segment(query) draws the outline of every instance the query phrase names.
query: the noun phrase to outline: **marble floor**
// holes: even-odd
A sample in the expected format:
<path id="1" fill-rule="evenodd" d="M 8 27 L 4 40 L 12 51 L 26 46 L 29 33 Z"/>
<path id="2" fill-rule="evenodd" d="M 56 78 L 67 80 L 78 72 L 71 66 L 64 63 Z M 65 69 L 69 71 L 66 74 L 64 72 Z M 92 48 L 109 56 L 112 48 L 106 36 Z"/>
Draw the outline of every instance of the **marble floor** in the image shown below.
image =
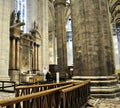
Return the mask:
<path id="1" fill-rule="evenodd" d="M 117 98 L 93 98 L 89 99 L 88 103 L 94 107 L 89 107 L 89 106 L 85 108 L 120 108 L 120 97 L 115 97 Z"/>
<path id="2" fill-rule="evenodd" d="M 15 93 L 10 93 L 4 92 L 0 92 L 0 100 L 8 99 L 11 98 L 15 97 Z"/>

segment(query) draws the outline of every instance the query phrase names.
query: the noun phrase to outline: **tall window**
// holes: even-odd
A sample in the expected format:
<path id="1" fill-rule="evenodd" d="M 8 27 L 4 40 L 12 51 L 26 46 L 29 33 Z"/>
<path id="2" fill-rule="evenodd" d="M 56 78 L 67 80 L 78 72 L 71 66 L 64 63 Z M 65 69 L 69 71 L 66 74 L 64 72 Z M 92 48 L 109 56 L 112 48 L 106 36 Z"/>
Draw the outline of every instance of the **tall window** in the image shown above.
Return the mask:
<path id="1" fill-rule="evenodd" d="M 66 24 L 66 28 L 67 42 L 67 59 L 68 57 L 67 62 L 68 67 L 69 66 L 73 66 L 73 54 L 72 41 L 72 34 L 71 21 L 71 16 L 69 16 L 69 18 L 67 20 Z"/>
<path id="2" fill-rule="evenodd" d="M 116 70 L 120 69 L 120 27 L 115 24 L 117 23 L 113 22 L 112 25 L 113 41 L 114 51 L 115 62 Z"/>
<path id="3" fill-rule="evenodd" d="M 16 14 L 19 10 L 21 13 L 20 18 L 21 22 L 26 22 L 26 0 L 15 0 L 15 8 Z M 25 33 L 26 31 L 26 26 L 22 26 L 21 30 L 22 29 Z"/>

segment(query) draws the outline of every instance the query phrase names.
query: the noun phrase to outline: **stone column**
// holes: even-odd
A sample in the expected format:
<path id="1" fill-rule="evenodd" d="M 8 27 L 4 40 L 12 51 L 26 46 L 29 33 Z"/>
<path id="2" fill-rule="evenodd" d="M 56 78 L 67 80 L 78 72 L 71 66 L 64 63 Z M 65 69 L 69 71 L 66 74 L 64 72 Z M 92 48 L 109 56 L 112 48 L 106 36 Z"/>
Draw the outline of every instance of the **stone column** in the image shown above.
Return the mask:
<path id="1" fill-rule="evenodd" d="M 33 25 L 34 21 L 37 21 L 37 15 L 38 7 L 35 5 L 39 4 L 36 2 L 39 0 L 26 0 L 27 7 L 26 12 L 27 10 L 26 14 L 27 12 L 26 19 L 27 17 L 26 24 L 26 32 L 29 32 L 32 28 L 33 30 L 33 27 L 34 23 Z M 34 8 L 33 9 L 33 7 L 34 7 Z"/>
<path id="2" fill-rule="evenodd" d="M 18 39 L 16 37 L 12 37 L 11 35 L 11 39 L 10 52 L 10 66 L 9 70 L 10 80 L 13 81 L 14 81 L 18 84 L 19 84 L 20 78 L 19 73 L 20 75 L 20 71 L 19 62 L 20 62 L 19 59 L 19 44 L 20 44 Z"/>
<path id="3" fill-rule="evenodd" d="M 57 53 L 56 55 L 57 52 L 55 51 L 55 47 L 57 47 L 57 45 L 55 45 L 55 36 L 56 38 L 55 33 L 55 11 L 54 4 L 52 0 L 50 1 L 51 0 L 47 1 L 50 3 L 48 3 L 49 13 L 49 17 L 48 15 L 49 19 L 49 64 L 53 64 L 51 65 L 56 64 Z"/>
<path id="4" fill-rule="evenodd" d="M 15 0 L 11 0 L 10 10 L 12 13 L 15 8 Z"/>
<path id="5" fill-rule="evenodd" d="M 16 48 L 15 49 L 16 44 L 15 46 L 16 41 L 14 37 L 12 37 L 11 44 L 11 57 L 10 55 L 11 61 L 11 69 L 16 69 L 15 66 L 15 62 L 16 56 L 15 58 L 16 53 L 15 55 L 16 50 L 15 52 Z"/>
<path id="6" fill-rule="evenodd" d="M 34 66 L 35 68 L 34 63 L 34 42 L 33 44 L 33 50 L 32 55 L 33 53 L 32 65 L 33 65 L 32 70 L 34 70 Z"/>
<path id="7" fill-rule="evenodd" d="M 35 58 L 36 60 L 35 55 L 35 43 L 33 43 L 33 72 L 35 69 Z"/>
<path id="8" fill-rule="evenodd" d="M 37 68 L 37 46 L 38 45 L 34 44 L 34 69 L 36 72 Z"/>
<path id="9" fill-rule="evenodd" d="M 117 86 L 117 79 L 115 75 L 113 75 L 115 72 L 113 57 L 113 49 L 112 38 L 110 28 L 110 24 L 108 10 L 108 1 L 106 0 L 71 0 L 72 21 L 73 39 L 73 50 L 74 64 L 74 77 L 71 77 L 76 80 L 80 80 L 91 79 L 91 96 L 104 97 L 114 97 L 117 92 L 118 87 Z M 112 87 L 114 86 L 115 88 Z"/>
<path id="10" fill-rule="evenodd" d="M 112 39 L 110 29 L 109 15 L 108 12 L 107 1 L 105 0 L 94 0 L 96 1 L 90 0 L 71 0 L 72 13 L 73 35 L 73 42 L 74 60 L 74 75 L 91 76 L 104 76 L 114 74 L 114 67 L 113 54 L 113 50 Z"/>
<path id="11" fill-rule="evenodd" d="M 61 72 L 66 72 L 67 70 L 66 71 L 67 67 L 67 55 L 66 40 L 66 31 L 65 24 L 66 26 L 65 19 L 66 5 L 66 0 L 56 0 L 55 3 L 56 22 L 56 29 L 57 43 L 57 50 L 58 60 L 57 58 L 58 62 L 58 71 Z"/>
<path id="12" fill-rule="evenodd" d="M 9 69 L 15 69 L 15 38 L 14 37 L 10 37 L 10 58 L 9 61 L 10 59 L 9 67 L 10 65 Z"/>
<path id="13" fill-rule="evenodd" d="M 20 68 L 20 55 L 19 57 L 20 54 L 19 50 L 20 44 L 20 40 L 18 38 L 16 41 L 16 69 L 19 70 Z"/>
<path id="14" fill-rule="evenodd" d="M 39 45 L 37 45 L 37 71 L 39 71 Z"/>
<path id="15" fill-rule="evenodd" d="M 54 53 L 55 59 L 55 63 L 56 65 L 58 61 L 57 60 L 57 38 L 55 36 L 55 41 L 54 45 L 55 49 L 54 47 L 55 52 Z"/>
<path id="16" fill-rule="evenodd" d="M 38 31 L 41 33 L 42 39 L 40 46 L 41 44 L 41 52 L 39 53 L 41 53 L 39 57 L 41 58 L 41 68 L 40 66 L 41 71 L 46 73 L 46 71 L 50 69 L 48 69 L 49 67 L 49 56 L 48 41 L 48 0 L 39 0 L 38 3 L 38 15 L 37 13 L 38 17 L 39 26 Z"/>
<path id="17" fill-rule="evenodd" d="M 49 59 L 50 57 L 49 62 L 49 64 L 56 64 L 56 63 L 55 59 L 56 61 L 55 49 L 56 44 L 55 43 L 55 34 L 53 30 L 50 34 L 49 32 L 49 55 L 50 53 Z"/>
<path id="18" fill-rule="evenodd" d="M 9 64 L 9 39 L 10 41 L 9 36 L 9 29 L 10 25 L 9 27 L 10 21 L 10 2 L 12 1 L 4 0 L 0 0 L 0 9 L 1 7 L 0 12 L 0 29 L 1 27 L 0 32 L 0 79 L 3 80 L 9 80 L 8 74 Z"/>

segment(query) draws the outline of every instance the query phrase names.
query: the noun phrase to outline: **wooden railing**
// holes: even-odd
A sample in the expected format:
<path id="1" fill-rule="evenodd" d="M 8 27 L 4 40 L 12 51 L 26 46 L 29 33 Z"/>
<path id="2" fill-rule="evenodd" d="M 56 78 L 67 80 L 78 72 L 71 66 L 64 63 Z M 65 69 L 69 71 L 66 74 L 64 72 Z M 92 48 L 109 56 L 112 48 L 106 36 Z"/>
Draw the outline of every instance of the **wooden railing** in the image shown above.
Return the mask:
<path id="1" fill-rule="evenodd" d="M 85 105 L 85 104 L 87 101 L 90 94 L 90 81 L 88 80 L 86 81 L 85 82 L 81 84 L 82 83 L 78 84 L 77 84 L 74 86 L 62 89 L 61 91 L 62 105 L 63 105 L 62 108 L 81 108 L 79 107 Z"/>
<path id="2" fill-rule="evenodd" d="M 85 104 L 90 93 L 89 90 L 89 81 L 87 81 L 85 82 L 81 84 L 82 83 L 73 84 L 75 83 L 71 84 L 70 84 L 55 88 L 43 91 L 30 94 L 22 96 L 16 97 L 11 99 L 0 101 L 0 106 L 2 107 L 6 106 L 6 108 L 79 108 L 84 104 Z"/>
<path id="3" fill-rule="evenodd" d="M 24 95 L 31 94 L 33 93 L 42 91 L 55 88 L 66 85 L 73 83 L 71 82 L 62 82 L 58 83 L 54 83 L 48 84 L 34 85 L 24 86 L 20 86 L 16 87 L 16 97 Z"/>
<path id="4" fill-rule="evenodd" d="M 59 108 L 60 104 L 60 95 L 59 90 L 63 89 L 64 88 L 72 86 L 74 84 L 70 84 L 68 85 L 52 89 L 39 92 L 33 93 L 34 94 L 30 94 L 23 96 L 15 97 L 15 98 L 2 101 L 0 101 L 0 106 L 2 107 L 6 106 L 6 108 Z"/>
<path id="5" fill-rule="evenodd" d="M 11 92 L 15 92 L 16 83 L 12 81 L 0 81 L 0 91 Z"/>

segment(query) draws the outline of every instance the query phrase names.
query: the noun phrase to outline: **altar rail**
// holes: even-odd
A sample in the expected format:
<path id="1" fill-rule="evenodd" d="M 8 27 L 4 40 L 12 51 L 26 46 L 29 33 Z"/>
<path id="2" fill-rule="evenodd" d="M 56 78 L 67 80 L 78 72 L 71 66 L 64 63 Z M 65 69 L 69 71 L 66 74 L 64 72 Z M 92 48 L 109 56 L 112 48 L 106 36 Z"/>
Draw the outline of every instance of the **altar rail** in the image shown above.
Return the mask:
<path id="1" fill-rule="evenodd" d="M 59 83 L 55 83 L 47 84 L 35 85 L 21 86 L 16 87 L 16 97 L 24 95 L 31 94 L 33 93 L 42 91 L 55 88 L 66 85 L 73 83 L 71 82 L 61 82 Z"/>
<path id="2" fill-rule="evenodd" d="M 60 108 L 81 108 L 79 107 L 85 105 L 85 104 L 88 100 L 89 95 L 90 97 L 90 81 L 88 80 L 83 83 L 74 84 L 76 85 L 74 86 L 62 89 L 61 90 L 60 92 L 61 94 L 62 107 Z"/>
<path id="3" fill-rule="evenodd" d="M 12 81 L 0 81 L 0 91 L 7 92 L 15 92 L 16 83 Z"/>
<path id="4" fill-rule="evenodd" d="M 1 107 L 5 107 L 6 105 L 6 108 L 79 108 L 84 105 L 87 101 L 87 99 L 89 96 L 89 88 L 90 84 L 89 86 L 89 81 L 86 81 L 81 84 L 77 83 L 79 84 L 70 84 L 63 86 L 47 90 L 26 95 L 17 97 L 11 99 L 0 101 L 0 105 Z M 68 99 L 70 101 L 67 101 L 67 97 Z"/>

